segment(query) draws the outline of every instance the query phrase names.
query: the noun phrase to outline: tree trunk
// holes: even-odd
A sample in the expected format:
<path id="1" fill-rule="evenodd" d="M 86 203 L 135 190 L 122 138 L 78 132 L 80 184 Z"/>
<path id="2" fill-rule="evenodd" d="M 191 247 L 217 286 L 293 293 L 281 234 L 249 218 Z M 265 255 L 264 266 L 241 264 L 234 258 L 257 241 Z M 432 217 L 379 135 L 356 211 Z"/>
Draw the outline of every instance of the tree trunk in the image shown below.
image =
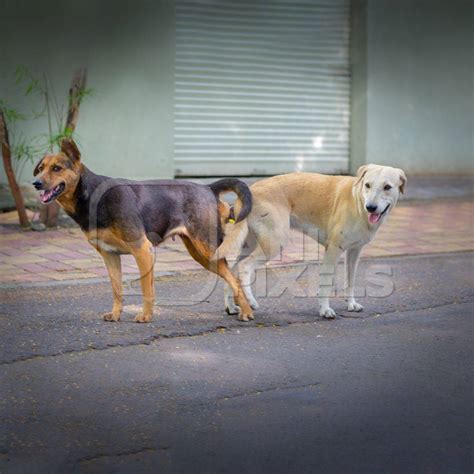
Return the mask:
<path id="1" fill-rule="evenodd" d="M 83 95 L 83 91 L 85 90 L 87 78 L 87 69 L 83 68 L 77 70 L 74 74 L 71 86 L 69 90 L 69 104 L 65 130 L 66 135 L 71 136 L 75 130 L 77 123 L 79 108 Z"/>
<path id="2" fill-rule="evenodd" d="M 75 130 L 79 112 L 79 108 L 86 85 L 87 75 L 87 69 L 81 68 L 74 73 L 69 92 L 69 99 L 68 112 L 64 131 L 64 135 L 71 136 Z M 59 206 L 57 202 L 54 201 L 50 204 L 43 207 L 40 211 L 40 221 L 50 227 L 57 225 L 57 219 L 59 211 Z"/>
<path id="3" fill-rule="evenodd" d="M 2 152 L 4 168 L 15 203 L 19 218 L 20 224 L 23 228 L 30 228 L 30 223 L 27 216 L 23 198 L 15 176 L 11 161 L 11 149 L 10 147 L 8 131 L 3 111 L 0 108 L 0 140 Z"/>

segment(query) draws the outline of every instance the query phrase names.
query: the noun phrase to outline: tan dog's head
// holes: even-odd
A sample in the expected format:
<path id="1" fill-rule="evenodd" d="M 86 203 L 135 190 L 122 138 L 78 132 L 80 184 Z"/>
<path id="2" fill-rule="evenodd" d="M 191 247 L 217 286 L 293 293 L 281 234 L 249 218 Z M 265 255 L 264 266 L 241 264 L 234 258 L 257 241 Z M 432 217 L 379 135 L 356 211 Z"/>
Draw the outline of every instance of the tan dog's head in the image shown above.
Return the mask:
<path id="1" fill-rule="evenodd" d="M 35 167 L 34 172 L 35 179 L 32 184 L 36 189 L 40 191 L 40 201 L 46 204 L 69 192 L 74 192 L 80 177 L 81 168 L 80 159 L 80 153 L 74 141 L 69 138 L 64 138 L 61 143 L 61 151 L 55 154 L 46 154 Z"/>
<path id="2" fill-rule="evenodd" d="M 374 225 L 379 224 L 382 220 L 393 208 L 397 203 L 400 193 L 404 192 L 407 179 L 404 171 L 398 168 L 369 164 L 360 167 L 357 172 L 357 179 L 354 185 L 359 191 L 362 197 L 364 208 L 368 215 L 369 224 Z"/>

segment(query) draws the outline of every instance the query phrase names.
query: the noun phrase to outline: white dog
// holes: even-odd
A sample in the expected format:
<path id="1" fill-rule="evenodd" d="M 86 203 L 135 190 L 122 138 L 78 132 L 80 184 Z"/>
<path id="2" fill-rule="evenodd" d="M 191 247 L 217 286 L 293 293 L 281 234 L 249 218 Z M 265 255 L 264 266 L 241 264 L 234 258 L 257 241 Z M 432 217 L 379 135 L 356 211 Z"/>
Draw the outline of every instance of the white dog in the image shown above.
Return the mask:
<path id="1" fill-rule="evenodd" d="M 332 293 L 336 266 L 342 253 L 347 251 L 347 311 L 362 311 L 363 307 L 354 299 L 354 283 L 361 248 L 372 240 L 380 226 L 396 205 L 400 194 L 404 192 L 407 179 L 402 169 L 371 164 L 360 167 L 356 177 L 332 176 L 310 173 L 295 173 L 277 176 L 259 181 L 252 186 L 253 208 L 247 219 L 236 224 L 216 253 L 220 259 L 232 253 L 240 253 L 246 240 L 251 253 L 239 259 L 237 266 L 243 289 L 251 306 L 257 310 L 258 305 L 252 293 L 251 284 L 257 262 L 265 261 L 277 256 L 289 235 L 290 227 L 290 217 L 295 218 L 308 229 L 308 235 L 316 240 L 326 248 L 320 272 L 320 315 L 331 320 L 336 314 L 329 304 L 329 297 Z M 237 314 L 240 310 L 234 303 L 228 288 L 226 288 L 225 303 L 228 314 Z M 238 200 L 235 206 L 237 214 L 241 208 Z"/>

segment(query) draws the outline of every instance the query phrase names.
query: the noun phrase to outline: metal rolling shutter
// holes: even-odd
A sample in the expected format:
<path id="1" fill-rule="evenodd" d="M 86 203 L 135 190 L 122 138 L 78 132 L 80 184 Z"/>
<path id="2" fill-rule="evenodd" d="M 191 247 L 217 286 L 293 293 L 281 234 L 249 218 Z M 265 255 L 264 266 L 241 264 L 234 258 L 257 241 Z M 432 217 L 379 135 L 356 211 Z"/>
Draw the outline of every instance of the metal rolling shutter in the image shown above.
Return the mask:
<path id="1" fill-rule="evenodd" d="M 174 135 L 175 173 L 179 176 L 267 175 L 295 171 L 344 172 L 348 170 L 349 146 L 350 83 L 349 66 L 349 0 L 233 0 L 176 0 L 175 122 Z"/>

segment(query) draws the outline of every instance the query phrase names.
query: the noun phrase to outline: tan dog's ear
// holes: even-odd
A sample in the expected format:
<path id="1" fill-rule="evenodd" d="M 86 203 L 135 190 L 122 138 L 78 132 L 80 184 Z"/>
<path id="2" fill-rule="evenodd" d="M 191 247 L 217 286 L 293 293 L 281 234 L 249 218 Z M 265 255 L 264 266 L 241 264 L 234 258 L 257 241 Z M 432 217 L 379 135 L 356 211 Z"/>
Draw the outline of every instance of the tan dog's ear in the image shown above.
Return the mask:
<path id="1" fill-rule="evenodd" d="M 363 165 L 358 168 L 357 173 L 356 175 L 357 179 L 354 184 L 354 187 L 358 185 L 362 180 L 367 172 L 370 165 Z"/>
<path id="2" fill-rule="evenodd" d="M 44 157 L 42 158 L 41 158 L 35 167 L 33 172 L 33 176 L 37 176 L 39 173 L 39 168 L 41 164 L 43 161 Z"/>
<path id="3" fill-rule="evenodd" d="M 401 183 L 399 186 L 400 191 L 403 195 L 404 193 L 407 180 L 406 176 L 403 170 L 399 169 L 398 170 L 400 173 L 400 177 Z"/>
<path id="4" fill-rule="evenodd" d="M 80 161 L 81 154 L 76 144 L 72 138 L 64 138 L 61 140 L 61 144 L 60 146 L 61 150 L 64 154 L 70 158 L 73 163 Z"/>

